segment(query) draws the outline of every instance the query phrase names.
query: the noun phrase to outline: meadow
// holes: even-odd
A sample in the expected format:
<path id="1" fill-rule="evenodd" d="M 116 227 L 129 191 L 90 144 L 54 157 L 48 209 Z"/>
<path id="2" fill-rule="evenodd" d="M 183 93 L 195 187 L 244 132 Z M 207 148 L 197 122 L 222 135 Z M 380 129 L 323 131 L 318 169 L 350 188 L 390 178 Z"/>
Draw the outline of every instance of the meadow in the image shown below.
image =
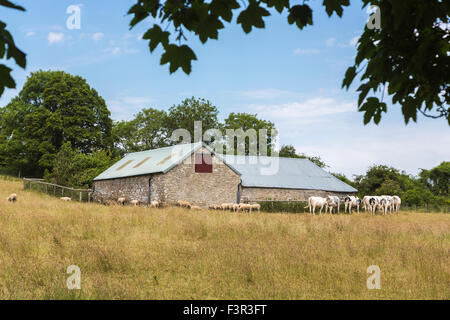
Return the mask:
<path id="1" fill-rule="evenodd" d="M 364 213 L 349 215 L 324 215 L 266 213 L 254 214 L 208 211 L 194 212 L 177 208 L 152 209 L 136 207 L 106 206 L 74 202 L 69 203 L 35 192 L 23 191 L 21 180 L 0 181 L 0 240 L 0 299 L 450 299 L 450 214 L 403 212 L 387 216 L 373 216 Z M 81 271 L 81 290 L 68 290 L 66 286 L 66 268 L 71 265 L 78 265 Z M 381 290 L 369 290 L 366 285 L 367 269 L 371 265 L 378 265 L 381 270 Z M 14 204 L 6 202 L 6 197 L 13 192 L 18 193 L 19 201 Z"/>

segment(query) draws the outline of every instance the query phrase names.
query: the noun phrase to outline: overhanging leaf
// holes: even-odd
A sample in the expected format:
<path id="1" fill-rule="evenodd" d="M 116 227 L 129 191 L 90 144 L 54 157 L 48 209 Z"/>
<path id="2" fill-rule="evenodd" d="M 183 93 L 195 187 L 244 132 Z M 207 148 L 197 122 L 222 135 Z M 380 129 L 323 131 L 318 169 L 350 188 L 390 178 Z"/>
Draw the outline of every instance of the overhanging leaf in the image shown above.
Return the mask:
<path id="1" fill-rule="evenodd" d="M 259 6 L 257 2 L 253 0 L 250 0 L 249 6 L 244 10 L 240 14 L 237 19 L 237 23 L 241 25 L 245 33 L 249 33 L 252 29 L 252 27 L 260 28 L 264 28 L 265 24 L 262 16 L 270 16 L 270 13 L 265 9 Z"/>
<path id="2" fill-rule="evenodd" d="M 314 24 L 313 23 L 312 12 L 311 8 L 307 5 L 296 5 L 291 8 L 289 12 L 290 12 L 288 16 L 288 23 L 291 24 L 296 23 L 299 29 L 303 29 L 305 26 Z"/>
<path id="3" fill-rule="evenodd" d="M 150 40 L 149 43 L 150 50 L 152 53 L 159 44 L 160 44 L 164 47 L 168 46 L 170 33 L 166 31 L 164 31 L 156 24 L 144 34 L 143 39 Z"/>
<path id="4" fill-rule="evenodd" d="M 191 73 L 191 60 L 197 60 L 196 56 L 192 49 L 186 45 L 178 46 L 174 44 L 170 44 L 165 48 L 166 50 L 164 54 L 162 55 L 160 63 L 162 65 L 169 63 L 169 69 L 170 73 L 174 73 L 176 71 L 181 67 L 183 71 L 187 74 Z"/>

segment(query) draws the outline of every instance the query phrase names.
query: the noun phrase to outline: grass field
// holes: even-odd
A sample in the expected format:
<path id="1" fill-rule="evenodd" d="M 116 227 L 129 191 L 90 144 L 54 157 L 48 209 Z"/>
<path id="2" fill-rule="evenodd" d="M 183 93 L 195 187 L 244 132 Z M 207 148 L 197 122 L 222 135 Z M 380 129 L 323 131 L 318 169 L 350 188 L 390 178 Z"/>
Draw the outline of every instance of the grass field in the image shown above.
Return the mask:
<path id="1" fill-rule="evenodd" d="M 353 215 L 255 214 L 204 211 L 192 212 L 176 208 L 159 209 L 108 207 L 93 204 L 67 203 L 38 193 L 22 191 L 20 181 L 0 181 L 0 259 L 0 299 L 450 299 L 450 215 L 404 212 L 388 216 Z M 69 291 L 66 286 L 66 268 L 75 264 L 81 268 L 82 289 Z M 367 290 L 367 268 L 370 264 L 381 267 L 381 290 Z M 6 203 L 6 197 L 13 192 L 18 193 L 19 201 L 15 204 Z"/>

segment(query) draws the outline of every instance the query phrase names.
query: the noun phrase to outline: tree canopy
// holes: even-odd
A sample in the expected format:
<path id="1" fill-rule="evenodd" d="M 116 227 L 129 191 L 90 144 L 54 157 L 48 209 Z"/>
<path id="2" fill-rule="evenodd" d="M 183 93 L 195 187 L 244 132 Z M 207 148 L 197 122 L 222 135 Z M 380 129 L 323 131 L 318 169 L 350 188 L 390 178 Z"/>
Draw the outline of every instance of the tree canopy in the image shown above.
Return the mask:
<path id="1" fill-rule="evenodd" d="M 450 2 L 438 0 L 411 0 L 407 2 L 395 0 L 361 0 L 363 8 L 377 7 L 380 27 L 366 25 L 359 40 L 354 65 L 349 67 L 345 75 L 342 86 L 348 89 L 357 78 L 361 83 L 356 90 L 359 94 L 358 105 L 359 111 L 364 113 L 364 123 L 380 123 L 383 114 L 388 112 L 385 96 L 390 95 L 394 104 L 399 103 L 406 125 L 412 120 L 416 122 L 418 113 L 428 117 L 446 119 L 450 126 L 450 85 L 448 79 L 450 72 Z M 220 30 L 225 28 L 226 24 L 236 23 L 241 26 L 245 33 L 249 33 L 255 28 L 265 28 L 265 18 L 273 14 L 282 14 L 290 25 L 295 24 L 300 30 L 313 24 L 313 12 L 307 0 L 300 4 L 293 4 L 288 0 L 251 0 L 247 2 L 235 0 L 138 0 L 129 10 L 128 14 L 132 16 L 130 23 L 131 29 L 151 16 L 157 22 L 144 33 L 143 39 L 148 40 L 151 53 L 159 46 L 164 50 L 159 64 L 169 64 L 170 74 L 181 68 L 185 73 L 190 74 L 192 69 L 191 62 L 198 59 L 187 43 L 186 34 L 194 35 L 204 44 L 210 39 L 218 39 Z M 18 49 L 4 22 L 0 21 L 0 58 L 13 59 L 23 69 L 26 65 L 26 55 Z M 335 14 L 342 18 L 345 8 L 350 5 L 350 0 L 323 0 L 322 4 L 329 17 Z M 15 88 L 15 82 L 11 75 L 12 69 L 0 63 L 0 97 L 5 88 Z M 7 0 L 0 0 L 0 6 L 22 11 L 26 9 Z"/>
<path id="2" fill-rule="evenodd" d="M 387 105 L 384 99 L 385 94 L 392 96 L 392 103 L 400 103 L 406 124 L 411 120 L 417 121 L 417 112 L 433 118 L 444 118 L 450 123 L 450 87 L 448 79 L 450 72 L 450 32 L 449 28 L 450 2 L 437 0 L 411 0 L 407 2 L 395 0 L 361 0 L 363 8 L 377 5 L 381 28 L 370 26 L 362 26 L 364 31 L 359 41 L 354 65 L 347 70 L 343 82 L 343 87 L 349 88 L 359 73 L 363 82 L 359 87 L 359 111 L 364 112 L 364 123 L 379 123 L 383 113 L 387 113 Z M 210 39 L 218 39 L 219 31 L 225 28 L 226 24 L 236 23 L 241 26 L 245 33 L 249 33 L 255 28 L 265 28 L 264 19 L 273 14 L 283 14 L 290 25 L 295 24 L 300 30 L 313 24 L 313 11 L 306 0 L 301 4 L 293 4 L 288 0 L 251 0 L 247 2 L 235 0 L 164 0 L 137 0 L 128 13 L 133 16 L 129 26 L 134 27 L 148 17 L 156 18 L 156 23 L 144 34 L 143 39 L 148 40 L 151 53 L 160 45 L 164 50 L 160 61 L 161 65 L 169 64 L 170 74 L 181 68 L 187 74 L 191 73 L 193 60 L 197 60 L 195 53 L 187 44 L 186 34 L 196 37 L 204 44 Z M 350 5 L 350 0 L 323 0 L 323 6 L 329 17 L 336 13 L 341 18 L 345 7 Z"/>
<path id="3" fill-rule="evenodd" d="M 273 139 L 271 131 L 275 126 L 272 122 L 261 119 L 256 115 L 244 113 L 232 113 L 225 119 L 223 123 L 218 120 L 219 112 L 217 108 L 208 100 L 192 97 L 182 101 L 182 102 L 169 108 L 168 112 L 152 108 L 144 109 L 136 115 L 132 120 L 116 122 L 113 127 L 113 135 L 116 147 L 121 154 L 125 153 L 141 151 L 173 145 L 180 141 L 172 141 L 172 134 L 179 129 L 184 129 L 189 133 L 190 137 L 189 143 L 195 142 L 194 138 L 204 140 L 207 130 L 212 129 L 218 129 L 221 133 L 221 137 L 212 137 L 211 141 L 206 141 L 207 143 L 214 142 L 219 140 L 225 146 L 229 143 L 234 143 L 234 151 L 238 150 L 237 145 L 238 141 L 234 137 L 226 137 L 226 129 L 241 130 L 244 132 L 251 129 L 255 131 L 257 144 L 256 147 L 257 152 L 260 152 L 260 130 L 265 129 L 268 134 L 264 136 L 270 154 L 274 147 Z M 202 136 L 195 137 L 195 122 L 201 122 L 203 128 L 198 128 Z M 245 139 L 243 149 L 245 154 L 249 155 L 249 139 Z"/>
<path id="4" fill-rule="evenodd" d="M 403 203 L 407 205 L 449 205 L 450 203 L 448 190 L 450 185 L 449 162 L 444 162 L 439 166 L 430 170 L 422 170 L 418 177 L 411 176 L 394 168 L 384 165 L 378 165 L 370 167 L 364 175 L 355 176 L 355 186 L 359 191 L 360 196 L 367 195 L 398 195 L 403 199 Z M 433 171 L 433 178 L 429 177 Z"/>
<path id="5" fill-rule="evenodd" d="M 96 151 L 92 154 L 88 155 L 75 150 L 73 148 L 70 142 L 65 142 L 56 155 L 52 166 L 51 172 L 47 171 L 44 176 L 46 180 L 60 185 L 81 188 L 88 188 L 92 187 L 92 183 L 94 178 L 107 169 L 115 162 L 120 159 L 113 157 L 111 153 L 104 150 Z"/>
<path id="6" fill-rule="evenodd" d="M 235 154 L 256 155 L 270 155 L 274 149 L 274 140 L 277 135 L 276 131 L 272 132 L 272 130 L 276 130 L 274 123 L 270 121 L 259 119 L 256 114 L 240 113 L 230 113 L 228 117 L 226 118 L 222 127 L 225 131 L 229 129 L 234 130 L 234 137 L 226 136 L 224 143 L 227 146 L 233 147 Z M 251 134 L 246 137 L 242 134 L 247 133 L 251 133 L 251 129 L 255 136 L 251 138 Z M 240 140 L 235 136 L 241 134 L 244 139 Z M 261 142 L 261 136 L 265 140 Z"/>
<path id="7" fill-rule="evenodd" d="M 109 111 L 104 101 L 95 90 L 91 88 L 83 78 L 59 71 L 39 71 L 31 74 L 19 94 L 7 105 L 0 109 L 0 163 L 14 172 L 30 175 L 41 175 L 45 169 L 51 168 L 55 155 L 64 143 L 70 142 L 74 149 L 86 154 L 105 149 L 111 149 L 113 140 L 111 135 L 112 123 Z"/>

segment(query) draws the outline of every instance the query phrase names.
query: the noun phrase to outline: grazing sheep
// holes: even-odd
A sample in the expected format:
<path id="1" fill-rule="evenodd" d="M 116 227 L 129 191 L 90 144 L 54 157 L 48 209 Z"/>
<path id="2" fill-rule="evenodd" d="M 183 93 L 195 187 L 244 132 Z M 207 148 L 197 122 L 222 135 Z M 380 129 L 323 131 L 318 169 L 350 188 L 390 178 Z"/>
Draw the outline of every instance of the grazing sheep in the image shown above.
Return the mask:
<path id="1" fill-rule="evenodd" d="M 242 209 L 242 211 L 251 213 L 252 209 L 252 205 L 248 204 L 239 204 L 239 211 L 241 211 Z"/>
<path id="2" fill-rule="evenodd" d="M 14 202 L 12 203 L 16 202 L 18 197 L 17 198 L 17 194 L 14 193 L 10 195 L 7 199 L 8 202 Z"/>
<path id="3" fill-rule="evenodd" d="M 233 210 L 234 204 L 232 203 L 222 203 L 224 204 L 220 204 L 222 205 L 220 206 L 222 210 Z"/>
<path id="4" fill-rule="evenodd" d="M 118 198 L 117 202 L 121 205 L 125 205 L 126 201 L 126 198 L 124 197 L 120 197 L 122 198 Z"/>
<path id="5" fill-rule="evenodd" d="M 260 212 L 261 206 L 260 204 L 255 204 L 251 205 L 252 208 L 250 209 L 255 210 L 259 212 Z"/>
<path id="6" fill-rule="evenodd" d="M 181 200 L 179 200 L 178 202 L 177 200 L 177 205 L 183 208 L 190 208 L 191 206 L 191 204 L 189 202 Z"/>
<path id="7" fill-rule="evenodd" d="M 161 204 L 157 201 L 151 201 L 150 207 L 153 208 L 158 208 L 160 205 Z"/>
<path id="8" fill-rule="evenodd" d="M 133 206 L 138 206 L 139 204 L 139 200 L 134 200 L 130 201 L 130 204 L 135 205 Z"/>
<path id="9" fill-rule="evenodd" d="M 61 197 L 60 200 L 67 202 L 71 201 L 73 200 L 69 197 Z"/>
<path id="10" fill-rule="evenodd" d="M 198 206 L 190 206 L 191 211 L 192 210 L 197 210 L 195 211 L 202 210 L 202 208 Z"/>
<path id="11" fill-rule="evenodd" d="M 218 205 L 212 204 L 214 205 L 210 205 L 208 208 L 211 210 L 218 210 L 222 208 Z"/>
<path id="12" fill-rule="evenodd" d="M 233 204 L 232 211 L 237 212 L 239 211 L 240 205 L 238 204 Z"/>

